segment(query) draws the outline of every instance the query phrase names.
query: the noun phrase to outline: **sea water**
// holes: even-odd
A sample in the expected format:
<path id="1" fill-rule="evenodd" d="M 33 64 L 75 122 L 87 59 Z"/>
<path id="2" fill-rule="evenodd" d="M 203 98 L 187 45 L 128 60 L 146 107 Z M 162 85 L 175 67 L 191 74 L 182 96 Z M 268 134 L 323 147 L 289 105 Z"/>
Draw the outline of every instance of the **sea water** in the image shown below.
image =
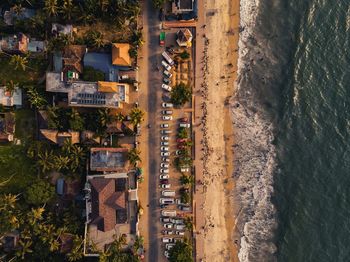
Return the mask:
<path id="1" fill-rule="evenodd" d="M 240 261 L 350 261 L 350 180 L 350 50 L 350 1 L 337 0 L 241 0 L 241 13 L 239 73 L 238 86 L 232 106 L 232 111 L 236 140 L 234 147 L 237 184 L 237 193 L 242 205 L 238 221 L 239 229 L 242 235 L 239 255 Z"/>

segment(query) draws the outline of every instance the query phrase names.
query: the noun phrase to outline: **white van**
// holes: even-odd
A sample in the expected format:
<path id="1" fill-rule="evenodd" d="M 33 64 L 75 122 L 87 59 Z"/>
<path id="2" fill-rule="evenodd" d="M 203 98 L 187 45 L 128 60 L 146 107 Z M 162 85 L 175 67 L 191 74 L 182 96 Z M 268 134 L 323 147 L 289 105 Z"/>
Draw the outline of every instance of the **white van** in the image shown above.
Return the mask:
<path id="1" fill-rule="evenodd" d="M 175 191 L 173 190 L 163 190 L 162 193 L 163 196 L 172 197 L 176 196 L 175 195 Z"/>
<path id="2" fill-rule="evenodd" d="M 175 203 L 174 198 L 160 198 L 160 204 L 174 204 Z"/>
<path id="3" fill-rule="evenodd" d="M 176 210 L 162 210 L 161 214 L 163 215 L 161 216 L 170 217 L 175 217 L 177 213 Z"/>
<path id="4" fill-rule="evenodd" d="M 168 64 L 167 64 L 163 59 L 162 64 L 167 71 L 171 71 L 171 66 Z"/>

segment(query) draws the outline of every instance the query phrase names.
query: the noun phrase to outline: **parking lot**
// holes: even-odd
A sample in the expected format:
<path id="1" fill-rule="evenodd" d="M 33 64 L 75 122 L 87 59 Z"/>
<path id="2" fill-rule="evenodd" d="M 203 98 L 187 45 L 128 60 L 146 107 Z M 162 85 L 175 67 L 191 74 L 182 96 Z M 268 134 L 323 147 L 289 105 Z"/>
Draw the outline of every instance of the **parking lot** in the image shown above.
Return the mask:
<path id="1" fill-rule="evenodd" d="M 175 57 L 184 50 L 183 48 L 175 47 L 175 38 L 172 37 L 166 40 L 165 54 L 160 58 L 162 59 L 160 71 L 163 81 L 158 85 L 162 90 L 162 103 L 159 104 L 159 113 L 160 142 L 159 140 L 160 148 L 159 185 L 160 197 L 159 201 L 160 209 L 160 220 L 163 226 L 161 239 L 162 253 L 166 256 L 168 255 L 167 251 L 173 246 L 176 241 L 182 241 L 185 237 L 190 240 L 192 236 L 191 225 L 192 213 L 191 184 L 184 185 L 180 179 L 183 174 L 191 177 L 192 164 L 182 165 L 177 164 L 176 158 L 191 158 L 191 139 L 192 129 L 191 125 L 192 109 L 191 102 L 186 103 L 182 108 L 176 108 L 171 104 L 170 89 L 181 82 L 191 85 L 193 76 L 192 67 L 192 59 L 190 58 L 184 61 L 179 58 L 177 63 L 172 64 Z M 179 129 L 181 125 L 182 133 L 187 133 L 187 138 L 179 138 Z M 187 202 L 183 202 L 185 198 L 181 196 L 181 191 L 187 191 Z M 191 54 L 191 50 L 186 49 L 187 52 Z M 185 155 L 187 151 L 189 155 Z"/>

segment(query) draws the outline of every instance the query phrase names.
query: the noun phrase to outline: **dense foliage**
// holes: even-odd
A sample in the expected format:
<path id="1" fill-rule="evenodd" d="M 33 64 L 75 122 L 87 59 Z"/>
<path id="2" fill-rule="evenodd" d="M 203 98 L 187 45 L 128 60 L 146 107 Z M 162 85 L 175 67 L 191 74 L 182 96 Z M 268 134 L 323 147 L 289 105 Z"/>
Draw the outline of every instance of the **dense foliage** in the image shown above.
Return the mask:
<path id="1" fill-rule="evenodd" d="M 85 66 L 84 69 L 82 77 L 83 80 L 86 81 L 92 82 L 103 81 L 105 80 L 105 76 L 103 72 L 99 70 L 93 68 L 93 67 Z"/>
<path id="2" fill-rule="evenodd" d="M 185 242 L 176 242 L 174 247 L 171 248 L 169 252 L 169 261 L 172 262 L 193 262 L 192 251 L 192 247 L 189 243 Z"/>
<path id="3" fill-rule="evenodd" d="M 190 101 L 192 93 L 191 88 L 187 85 L 185 83 L 181 82 L 181 83 L 173 87 L 171 91 L 171 101 L 174 105 L 183 106 L 185 103 Z"/>
<path id="4" fill-rule="evenodd" d="M 44 180 L 36 180 L 38 181 L 33 181 L 33 184 L 29 187 L 27 189 L 25 193 L 25 201 L 29 204 L 37 206 L 45 204 L 54 198 L 55 194 L 55 190 L 54 186 L 53 186 Z"/>

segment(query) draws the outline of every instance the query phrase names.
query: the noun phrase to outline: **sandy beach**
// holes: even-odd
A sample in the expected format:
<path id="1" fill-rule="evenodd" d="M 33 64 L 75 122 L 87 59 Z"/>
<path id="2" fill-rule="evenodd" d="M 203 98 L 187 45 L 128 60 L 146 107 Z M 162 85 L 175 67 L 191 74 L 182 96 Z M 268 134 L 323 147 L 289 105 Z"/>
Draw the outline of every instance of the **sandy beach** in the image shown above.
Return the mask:
<path id="1" fill-rule="evenodd" d="M 203 242 L 197 240 L 197 251 L 204 251 L 200 258 L 204 261 L 238 261 L 238 246 L 239 238 L 236 228 L 236 215 L 239 209 L 238 202 L 234 199 L 233 160 L 233 141 L 232 118 L 230 112 L 230 99 L 234 92 L 236 84 L 237 74 L 239 25 L 239 0 L 233 0 L 205 0 L 204 5 L 204 25 L 202 31 L 203 35 L 197 37 L 204 38 L 204 50 L 201 70 L 203 79 L 200 90 L 202 97 L 201 101 L 202 117 L 202 139 L 201 143 L 203 175 L 202 177 L 203 191 L 200 195 L 203 201 L 197 201 L 201 204 L 199 216 L 204 216 L 204 225 L 199 230 L 200 237 Z"/>

